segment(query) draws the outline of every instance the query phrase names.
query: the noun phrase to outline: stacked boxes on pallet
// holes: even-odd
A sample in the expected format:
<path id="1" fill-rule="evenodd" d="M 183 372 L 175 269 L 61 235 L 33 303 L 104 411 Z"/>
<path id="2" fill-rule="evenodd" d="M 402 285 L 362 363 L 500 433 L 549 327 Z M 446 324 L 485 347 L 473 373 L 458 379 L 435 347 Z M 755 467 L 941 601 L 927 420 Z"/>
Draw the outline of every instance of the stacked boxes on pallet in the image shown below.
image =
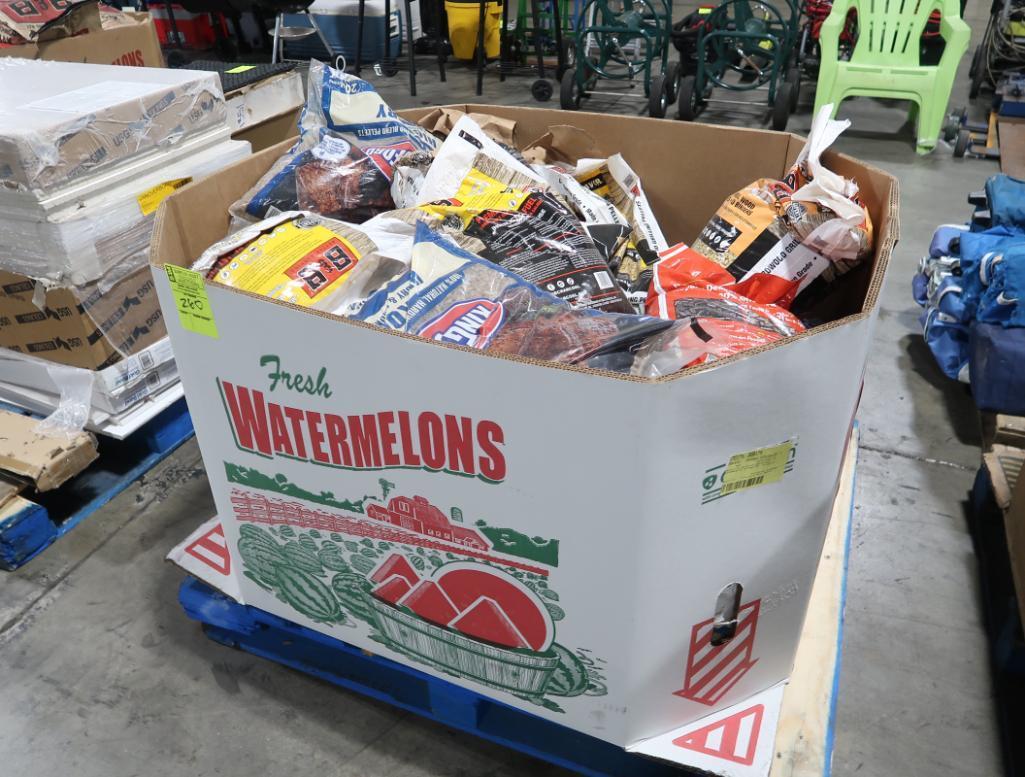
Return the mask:
<path id="1" fill-rule="evenodd" d="M 170 192 L 250 154 L 249 143 L 233 141 L 219 81 L 212 73 L 0 58 L 0 212 L 0 398 L 44 413 L 63 401 L 87 399 L 91 424 L 99 427 L 133 410 L 140 402 L 177 384 L 177 374 L 148 265 L 150 237 L 157 205 Z"/>

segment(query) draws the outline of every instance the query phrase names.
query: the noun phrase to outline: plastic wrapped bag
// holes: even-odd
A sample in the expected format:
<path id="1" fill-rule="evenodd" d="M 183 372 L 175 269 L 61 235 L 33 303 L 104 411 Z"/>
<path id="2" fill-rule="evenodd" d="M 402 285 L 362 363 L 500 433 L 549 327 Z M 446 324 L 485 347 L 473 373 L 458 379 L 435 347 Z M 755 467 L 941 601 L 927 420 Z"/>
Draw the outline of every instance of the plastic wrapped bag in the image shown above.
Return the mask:
<path id="1" fill-rule="evenodd" d="M 760 179 L 728 197 L 709 221 L 693 244 L 694 250 L 727 269 L 736 281 L 743 281 L 756 274 L 774 275 L 799 284 L 797 292 L 803 291 L 819 276 L 828 282 L 871 254 L 872 230 L 868 213 L 856 198 L 858 185 L 825 168 L 820 161 L 821 154 L 850 123 L 830 120 L 828 110 L 822 109 L 814 121 L 808 141 L 784 180 Z"/>
<path id="2" fill-rule="evenodd" d="M 368 82 L 325 65 L 319 61 L 311 60 L 308 79 L 308 99 L 300 118 L 300 130 L 302 134 L 324 128 L 345 135 L 375 161 L 388 178 L 392 178 L 391 169 L 397 159 L 407 153 L 415 151 L 433 152 L 441 142 L 424 128 L 397 116 Z"/>
<path id="3" fill-rule="evenodd" d="M 632 307 L 609 273 L 608 266 L 579 220 L 543 183 L 518 171 L 483 153 L 477 153 L 471 162 L 469 170 L 446 199 L 438 200 L 403 213 L 406 219 L 429 219 L 432 225 L 451 234 L 461 246 L 510 271 L 576 307 L 623 313 L 634 312 Z M 431 170 L 432 175 L 444 158 L 440 152 Z"/>
<path id="4" fill-rule="evenodd" d="M 645 377 L 656 377 L 673 373 L 683 368 L 707 363 L 753 348 L 771 343 L 805 330 L 800 320 L 780 306 L 756 302 L 743 294 L 750 286 L 727 283 L 732 276 L 717 265 L 682 244 L 664 253 L 655 268 L 651 292 L 648 299 L 648 313 L 677 321 L 673 328 L 644 343 L 637 352 L 631 373 Z"/>
<path id="5" fill-rule="evenodd" d="M 618 284 L 638 311 L 643 309 L 643 302 L 651 282 L 652 268 L 658 260 L 658 256 L 668 245 L 644 193 L 638 176 L 618 153 L 605 160 L 581 160 L 574 171 L 574 179 L 587 190 L 613 206 L 616 212 L 610 221 L 607 216 L 594 224 L 620 225 L 625 223 L 631 228 L 627 239 L 614 245 L 609 256 L 608 264 Z"/>
<path id="6" fill-rule="evenodd" d="M 230 211 L 235 220 L 252 222 L 287 211 L 306 210 L 337 220 L 359 223 L 395 207 L 390 192 L 390 181 L 371 158 L 354 144 L 333 133 L 323 131 L 316 133 L 309 133 L 275 163 L 253 188 L 231 206 Z"/>
<path id="7" fill-rule="evenodd" d="M 601 354 L 630 351 L 642 340 L 668 327 L 668 322 L 641 316 L 605 314 L 589 310 L 574 310 L 567 302 L 542 291 L 513 274 L 461 248 L 422 222 L 417 223 L 410 270 L 368 299 L 356 318 L 382 327 L 415 334 L 423 338 L 485 350 L 550 361 L 577 363 Z"/>
<path id="8" fill-rule="evenodd" d="M 400 258 L 408 255 L 411 240 L 388 230 L 386 221 L 361 229 L 311 213 L 287 212 L 242 229 L 207 249 L 191 269 L 204 273 L 209 280 L 301 306 L 345 315 L 360 307 L 365 299 L 407 266 Z"/>

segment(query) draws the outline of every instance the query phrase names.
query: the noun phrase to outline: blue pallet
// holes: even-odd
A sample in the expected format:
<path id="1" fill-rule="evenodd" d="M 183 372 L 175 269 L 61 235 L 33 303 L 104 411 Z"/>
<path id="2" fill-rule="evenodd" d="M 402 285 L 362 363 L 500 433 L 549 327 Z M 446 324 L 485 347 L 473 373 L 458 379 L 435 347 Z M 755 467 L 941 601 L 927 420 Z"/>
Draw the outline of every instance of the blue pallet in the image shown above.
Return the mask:
<path id="1" fill-rule="evenodd" d="M 454 728 L 591 777 L 629 776 L 634 777 L 677 777 L 691 772 L 632 754 L 614 745 L 541 718 L 453 684 L 298 625 L 254 607 L 242 605 L 190 576 L 179 588 L 179 600 L 188 617 L 203 624 L 204 632 L 214 641 L 279 663 Z"/>
<path id="2" fill-rule="evenodd" d="M 179 399 L 123 441 L 100 437 L 99 458 L 82 472 L 52 492 L 33 493 L 30 498 L 32 504 L 0 521 L 0 569 L 13 570 L 21 567 L 112 499 L 194 434 L 192 422 L 184 399 Z"/>

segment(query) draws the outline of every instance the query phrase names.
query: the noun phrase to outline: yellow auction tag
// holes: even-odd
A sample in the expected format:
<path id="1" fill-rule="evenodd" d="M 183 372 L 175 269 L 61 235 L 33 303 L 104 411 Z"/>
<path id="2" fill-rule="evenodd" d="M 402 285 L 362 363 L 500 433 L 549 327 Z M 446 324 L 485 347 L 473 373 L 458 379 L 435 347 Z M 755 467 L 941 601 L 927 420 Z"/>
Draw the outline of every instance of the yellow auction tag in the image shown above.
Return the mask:
<path id="1" fill-rule="evenodd" d="M 175 301 L 182 327 L 196 333 L 218 339 L 218 333 L 211 306 L 207 294 L 202 274 L 188 269 L 165 264 L 165 269 Z"/>
<path id="2" fill-rule="evenodd" d="M 169 180 L 155 186 L 143 192 L 137 196 L 137 201 L 143 215 L 148 215 L 156 211 L 161 202 L 177 190 L 191 182 L 191 177 Z"/>
<path id="3" fill-rule="evenodd" d="M 240 65 L 224 71 L 225 73 L 232 74 L 245 72 L 249 70 L 255 69 L 256 65 Z"/>
<path id="4" fill-rule="evenodd" d="M 782 478 L 795 443 L 791 440 L 778 445 L 737 454 L 731 457 L 722 478 L 721 495 L 725 495 L 754 487 L 779 481 Z"/>

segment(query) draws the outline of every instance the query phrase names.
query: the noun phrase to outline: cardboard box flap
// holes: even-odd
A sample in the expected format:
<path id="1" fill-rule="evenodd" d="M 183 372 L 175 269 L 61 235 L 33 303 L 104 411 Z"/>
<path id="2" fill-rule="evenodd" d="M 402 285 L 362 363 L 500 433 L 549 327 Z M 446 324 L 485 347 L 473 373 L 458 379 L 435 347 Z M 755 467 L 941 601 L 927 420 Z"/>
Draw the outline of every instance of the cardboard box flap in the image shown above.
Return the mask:
<path id="1" fill-rule="evenodd" d="M 39 491 L 52 490 L 83 470 L 98 456 L 95 438 L 90 434 L 82 432 L 70 438 L 62 433 L 47 433 L 40 431 L 38 419 L 0 409 L 0 468 L 33 481 Z"/>
<path id="2" fill-rule="evenodd" d="M 785 684 L 781 682 L 732 706 L 685 726 L 631 745 L 625 749 L 662 761 L 694 768 L 704 773 L 729 777 L 764 777 L 769 773 L 774 755 L 775 736 Z"/>
<path id="3" fill-rule="evenodd" d="M 219 517 L 214 516 L 203 523 L 184 540 L 169 552 L 165 559 L 179 567 L 189 574 L 204 582 L 238 602 L 243 603 L 237 580 L 232 573 L 232 560 Z"/>

